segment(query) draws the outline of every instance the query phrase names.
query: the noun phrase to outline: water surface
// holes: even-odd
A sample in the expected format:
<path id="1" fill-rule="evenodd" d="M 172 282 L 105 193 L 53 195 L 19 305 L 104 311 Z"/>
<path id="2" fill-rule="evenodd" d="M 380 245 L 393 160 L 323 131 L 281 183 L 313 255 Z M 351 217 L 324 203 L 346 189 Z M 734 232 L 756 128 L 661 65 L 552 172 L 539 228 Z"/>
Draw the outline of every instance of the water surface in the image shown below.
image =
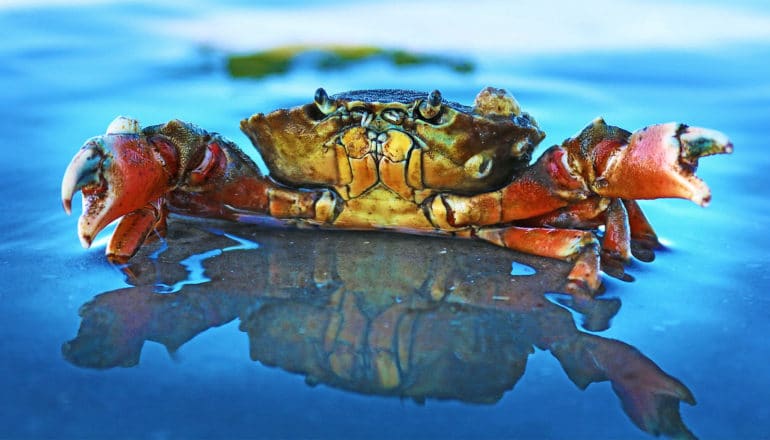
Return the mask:
<path id="1" fill-rule="evenodd" d="M 473 59 L 478 68 L 466 75 L 436 66 L 401 68 L 374 61 L 331 72 L 299 69 L 257 81 L 230 79 L 225 68 L 225 55 L 250 45 L 297 42 L 294 34 L 279 38 L 258 27 L 234 29 L 246 36 L 230 46 L 214 35 L 235 32 L 224 25 L 248 5 L 233 1 L 224 6 L 202 5 L 194 10 L 175 4 L 85 2 L 72 6 L 7 7 L 0 12 L 0 27 L 13 37 L 0 42 L 0 127 L 5 135 L 1 195 L 4 205 L 0 250 L 2 339 L 0 437 L 146 437 L 169 438 L 209 437 L 526 438 L 650 438 L 628 419 L 609 383 L 600 382 L 580 391 L 549 351 L 540 347 L 526 358 L 526 369 L 513 388 L 485 404 L 429 399 L 423 404 L 395 397 L 365 395 L 330 385 L 307 386 L 305 374 L 292 374 L 254 355 L 247 311 L 209 317 L 204 331 L 173 340 L 173 322 L 166 322 L 142 348 L 111 369 L 75 362 L 66 349 L 87 320 L 77 313 L 83 305 L 131 288 L 123 274 L 103 260 L 104 239 L 89 250 L 81 249 L 76 236 L 76 219 L 65 216 L 60 208 L 59 183 L 67 162 L 86 138 L 101 133 L 116 114 L 128 114 L 149 125 L 180 117 L 224 134 L 245 147 L 249 142 L 238 130 L 238 121 L 251 113 L 307 102 L 318 85 L 333 93 L 351 89 L 392 87 L 428 90 L 439 88 L 447 99 L 467 103 L 488 84 L 509 89 L 547 132 L 546 146 L 562 141 L 600 114 L 611 123 L 632 129 L 651 123 L 675 120 L 719 129 L 729 134 L 737 148 L 732 156 L 703 159 L 699 173 L 712 187 L 713 203 L 705 210 L 684 201 L 655 201 L 642 204 L 666 246 L 653 264 L 634 262 L 628 270 L 637 280 L 629 284 L 607 278 L 606 299 L 622 303 L 607 330 L 584 327 L 585 314 L 559 305 L 558 296 L 548 302 L 565 327 L 633 346 L 692 391 L 698 405 L 682 405 L 681 414 L 688 427 L 701 438 L 768 438 L 770 379 L 765 364 L 770 355 L 767 288 L 770 281 L 767 228 L 770 223 L 765 133 L 770 122 L 770 45 L 759 24 L 770 22 L 770 11 L 757 2 L 741 2 L 728 9 L 715 2 L 676 3 L 709 18 L 713 7 L 745 27 L 736 31 L 727 20 L 716 41 L 699 32 L 678 42 L 667 21 L 625 45 L 617 28 L 598 21 L 614 44 L 568 46 L 557 35 L 539 51 L 522 51 L 522 34 L 495 29 L 500 37 L 432 38 L 421 44 L 394 38 L 385 44 L 450 53 L 450 47 Z M 201 266 L 213 268 L 235 252 L 251 255 L 252 271 L 241 284 L 256 285 L 271 279 L 266 255 L 300 258 L 308 233 L 262 229 L 238 232 L 257 245 L 255 249 L 214 254 L 238 243 L 224 239 L 219 247 L 199 249 L 187 241 L 186 226 L 172 224 L 169 246 L 195 254 L 214 252 Z M 189 278 L 182 256 L 163 265 L 144 254 L 142 280 L 167 289 Z M 299 1 L 289 6 L 270 4 L 249 10 L 277 19 L 295 14 L 299 23 L 310 19 L 314 10 Z M 465 281 L 496 278 L 506 285 L 528 274 L 511 274 L 513 257 L 489 276 L 465 273 Z M 500 253 L 478 244 L 453 242 L 445 247 L 450 255 L 478 252 L 483 259 Z M 180 287 L 180 292 L 209 292 L 211 301 L 228 297 L 211 282 Z M 575 30 L 580 26 L 559 14 L 533 27 Z M 383 300 L 397 305 L 399 299 L 389 270 L 383 270 Z M 436 239 L 410 239 L 398 243 L 435 250 L 437 261 L 444 261 Z M 351 43 L 368 44 L 385 34 L 375 29 L 350 36 Z M 378 240 L 355 235 L 338 242 L 364 246 Z M 353 11 L 380 12 L 382 7 L 357 3 Z M 455 11 L 475 24 L 473 11 Z M 505 37 L 516 43 L 503 51 Z M 211 305 L 196 310 L 223 310 Z"/>

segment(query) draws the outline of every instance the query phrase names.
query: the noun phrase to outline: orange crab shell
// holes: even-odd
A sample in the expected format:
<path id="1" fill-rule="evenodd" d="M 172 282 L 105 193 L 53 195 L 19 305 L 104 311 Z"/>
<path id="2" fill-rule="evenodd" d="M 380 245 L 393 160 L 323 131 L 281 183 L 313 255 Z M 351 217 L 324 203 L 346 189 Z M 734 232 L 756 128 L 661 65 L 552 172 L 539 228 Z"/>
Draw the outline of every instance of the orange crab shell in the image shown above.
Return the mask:
<path id="1" fill-rule="evenodd" d="M 266 162 L 273 179 L 293 187 L 323 186 L 337 188 L 344 198 L 354 198 L 381 182 L 404 198 L 409 199 L 413 191 L 446 191 L 469 194 L 496 189 L 510 181 L 514 174 L 528 165 L 533 150 L 545 135 L 528 113 L 523 113 L 513 97 L 503 90 L 486 88 L 477 96 L 474 108 L 443 100 L 437 90 L 429 94 L 400 90 L 373 90 L 348 92 L 330 97 L 320 88 L 313 103 L 288 109 L 279 109 L 266 115 L 259 113 L 241 122 L 241 128 L 250 138 Z"/>

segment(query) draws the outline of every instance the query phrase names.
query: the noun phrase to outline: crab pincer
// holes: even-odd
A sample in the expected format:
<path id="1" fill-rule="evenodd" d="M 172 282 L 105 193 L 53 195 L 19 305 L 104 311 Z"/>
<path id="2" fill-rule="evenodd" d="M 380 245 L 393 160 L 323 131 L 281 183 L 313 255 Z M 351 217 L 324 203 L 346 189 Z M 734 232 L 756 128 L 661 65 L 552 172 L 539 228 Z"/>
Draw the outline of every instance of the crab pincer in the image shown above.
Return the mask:
<path id="1" fill-rule="evenodd" d="M 118 226 L 107 248 L 108 258 L 114 262 L 123 262 L 131 257 L 152 231 L 164 227 L 166 217 L 162 199 L 175 180 L 176 155 L 173 145 L 162 138 L 151 138 L 143 135 L 137 122 L 120 116 L 112 122 L 104 135 L 89 139 L 71 161 L 63 177 L 61 194 L 63 206 L 67 213 L 71 212 L 72 197 L 78 191 L 82 191 L 82 213 L 78 222 L 78 235 L 83 246 L 89 248 L 95 236 L 109 224 L 120 217 L 127 216 Z"/>
<path id="2" fill-rule="evenodd" d="M 592 164 L 597 173 L 592 186 L 593 191 L 600 196 L 634 199 L 681 198 L 690 200 L 701 206 L 707 206 L 711 198 L 711 192 L 707 185 L 695 175 L 700 157 L 718 154 L 730 154 L 733 150 L 733 145 L 724 134 L 715 130 L 689 126 L 678 123 L 666 123 L 646 127 L 632 133 L 626 145 L 610 146 L 614 151 L 607 153 L 603 151 L 601 146 L 597 146 L 592 156 Z M 606 155 L 606 160 L 602 160 L 602 155 Z"/>
<path id="3" fill-rule="evenodd" d="M 110 125 L 105 134 L 87 140 L 69 164 L 62 181 L 61 197 L 64 209 L 69 215 L 74 194 L 82 191 L 82 213 L 78 222 L 78 233 L 82 245 L 88 249 L 97 234 L 115 220 L 120 219 L 106 249 L 107 258 L 114 263 L 123 264 L 136 253 L 143 243 L 165 233 L 168 213 L 241 220 L 252 215 L 325 220 L 335 214 L 335 200 L 328 191 L 295 191 L 283 188 L 261 174 L 256 165 L 231 142 L 223 137 L 178 120 L 141 129 L 136 120 L 118 116 Z"/>
<path id="4" fill-rule="evenodd" d="M 600 217 L 605 227 L 601 252 L 601 266 L 606 273 L 621 279 L 631 279 L 624 272 L 623 267 L 633 256 L 643 261 L 653 261 L 655 248 L 659 247 L 657 236 L 636 201 L 641 199 L 680 198 L 690 200 L 701 206 L 707 206 L 711 198 L 710 188 L 696 174 L 699 158 L 717 154 L 730 154 L 734 146 L 722 132 L 673 122 L 648 126 L 631 133 L 608 125 L 600 118 L 595 120 L 577 135 L 565 141 L 561 146 L 568 154 L 568 167 L 570 174 L 583 183 L 589 194 L 587 200 L 607 204 Z M 582 216 L 584 223 L 589 216 Z M 573 204 L 569 209 L 580 204 Z"/>

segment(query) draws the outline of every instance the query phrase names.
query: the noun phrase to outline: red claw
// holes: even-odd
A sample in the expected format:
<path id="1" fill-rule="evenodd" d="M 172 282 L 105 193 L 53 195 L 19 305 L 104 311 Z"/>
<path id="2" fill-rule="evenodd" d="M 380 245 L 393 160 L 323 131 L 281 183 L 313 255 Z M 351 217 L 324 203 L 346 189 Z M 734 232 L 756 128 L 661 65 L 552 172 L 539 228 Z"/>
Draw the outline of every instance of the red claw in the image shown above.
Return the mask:
<path id="1" fill-rule="evenodd" d="M 620 146 L 607 160 L 606 167 L 594 182 L 594 191 L 601 196 L 629 199 L 679 198 L 688 199 L 701 206 L 705 206 L 710 202 L 711 192 L 707 185 L 695 175 L 699 158 L 707 155 L 731 153 L 733 149 L 732 144 L 725 135 L 717 131 L 673 123 L 668 123 L 649 126 L 637 131 L 631 135 L 627 145 Z"/>
<path id="2" fill-rule="evenodd" d="M 153 139 L 143 135 L 135 121 L 125 118 L 118 118 L 113 122 L 105 135 L 90 139 L 73 158 L 65 173 L 62 183 L 62 204 L 68 214 L 71 210 L 71 199 L 79 189 L 83 195 L 83 210 L 78 222 L 78 233 L 82 245 L 86 248 L 90 246 L 95 236 L 110 223 L 120 217 L 143 209 L 150 203 L 163 197 L 170 188 L 175 177 L 176 157 L 173 146 L 162 139 Z M 138 243 L 126 243 L 125 248 L 132 254 L 146 237 L 142 237 Z"/>
<path id="3" fill-rule="evenodd" d="M 62 204 L 68 214 L 71 210 L 71 199 L 78 190 L 83 193 L 83 210 L 78 223 L 78 234 L 83 247 L 89 247 L 96 235 L 112 222 L 122 217 L 106 248 L 108 260 L 117 263 L 125 263 L 134 255 L 143 243 L 157 234 L 163 235 L 166 228 L 166 219 L 169 212 L 203 216 L 231 218 L 240 212 L 267 213 L 271 187 L 276 190 L 275 185 L 265 179 L 249 159 L 222 137 L 177 120 L 141 129 L 135 120 L 119 117 L 108 127 L 107 134 L 89 139 L 72 160 L 65 173 L 62 183 Z M 316 201 L 311 196 L 309 205 Z"/>

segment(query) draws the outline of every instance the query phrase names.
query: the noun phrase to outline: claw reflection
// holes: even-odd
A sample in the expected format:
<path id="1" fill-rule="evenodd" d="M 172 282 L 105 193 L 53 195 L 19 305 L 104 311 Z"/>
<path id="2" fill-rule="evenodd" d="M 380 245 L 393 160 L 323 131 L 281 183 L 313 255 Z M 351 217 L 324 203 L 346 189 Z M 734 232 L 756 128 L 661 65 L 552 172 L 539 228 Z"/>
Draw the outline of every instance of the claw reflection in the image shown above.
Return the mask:
<path id="1" fill-rule="evenodd" d="M 222 224 L 223 232 L 207 231 L 199 222 L 179 222 L 169 232 L 177 243 L 186 243 L 152 255 L 146 250 L 127 268 L 137 286 L 100 294 L 81 308 L 82 322 L 77 336 L 62 346 L 64 357 L 75 365 L 92 368 L 130 367 L 138 364 L 144 341 L 157 341 L 173 352 L 201 332 L 239 318 L 241 330 L 249 335 L 251 359 L 304 375 L 309 384 L 321 383 L 360 393 L 409 397 L 421 402 L 430 397 L 492 404 L 513 387 L 523 374 L 527 360 L 535 348 L 549 351 L 559 362 L 568 376 L 581 390 L 594 382 L 609 381 L 631 420 L 642 429 L 656 435 L 693 437 L 679 415 L 679 402 L 696 403 L 689 390 L 629 344 L 580 331 L 574 323 L 572 311 L 583 316 L 583 327 L 592 331 L 605 330 L 620 307 L 619 300 L 571 296 L 553 296 L 547 293 L 563 291 L 570 263 L 517 254 L 471 242 L 369 233 L 364 234 L 255 228 L 251 225 Z M 200 284 L 185 283 L 187 273 L 183 265 L 193 252 L 211 282 Z M 157 294 L 158 286 L 181 286 L 177 294 Z M 517 259 L 512 272 L 511 255 Z"/>

